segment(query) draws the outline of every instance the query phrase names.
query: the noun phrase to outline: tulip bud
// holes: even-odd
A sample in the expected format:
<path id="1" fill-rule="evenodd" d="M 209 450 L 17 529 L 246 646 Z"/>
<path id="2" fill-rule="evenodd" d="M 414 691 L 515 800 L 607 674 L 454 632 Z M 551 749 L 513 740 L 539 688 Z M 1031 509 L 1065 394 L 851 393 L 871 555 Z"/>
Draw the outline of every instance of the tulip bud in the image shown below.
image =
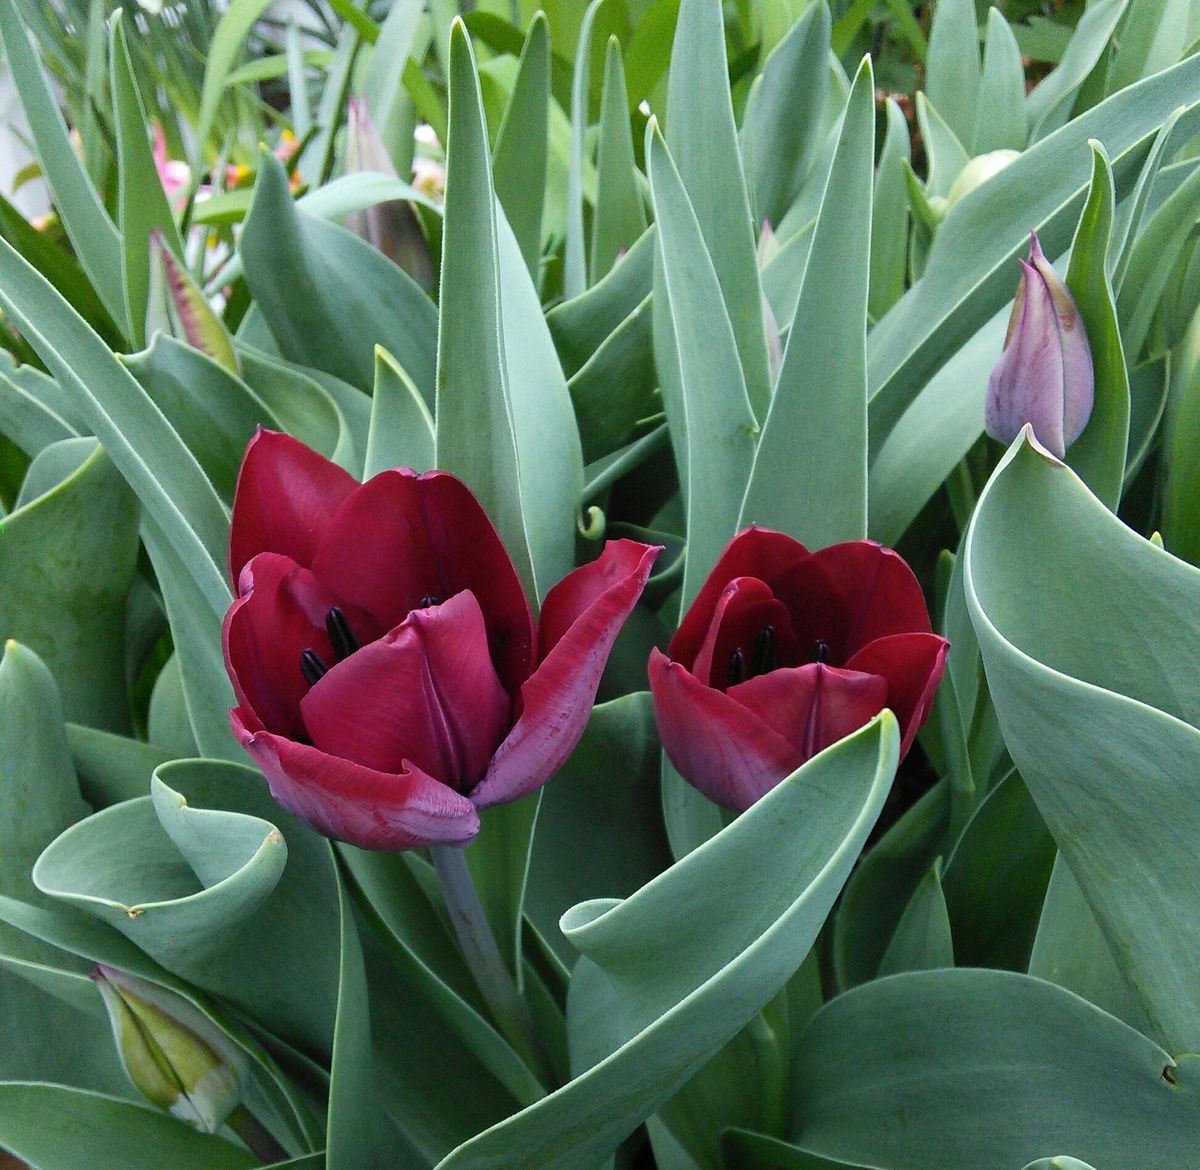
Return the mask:
<path id="1" fill-rule="evenodd" d="M 1004 444 L 1012 443 L 1025 424 L 1030 424 L 1039 443 L 1059 459 L 1082 432 L 1090 416 L 1094 399 L 1094 376 L 1092 359 L 1084 326 L 1072 296 L 1042 252 L 1036 233 L 1032 233 L 1029 261 L 1021 261 L 1023 271 L 1008 328 L 1003 352 L 989 378 L 985 420 L 987 433 Z"/>
<path id="2" fill-rule="evenodd" d="M 352 213 L 347 219 L 347 226 L 407 272 L 426 290 L 431 289 L 436 279 L 428 245 L 412 206 L 403 200 L 392 200 Z M 350 99 L 348 106 L 346 165 L 348 173 L 368 171 L 396 177 L 395 167 L 368 113 L 365 98 Z"/>
<path id="3" fill-rule="evenodd" d="M 1020 156 L 1019 152 L 1011 149 L 998 149 L 970 159 L 955 178 L 947 193 L 945 206 L 947 210 L 963 197 L 988 181 Z"/>
<path id="4" fill-rule="evenodd" d="M 202 1132 L 215 1133 L 241 1101 L 248 1067 L 244 1054 L 192 1004 L 173 992 L 102 964 L 91 973 L 107 1009 L 123 1067 L 134 1086 L 155 1104 Z"/>

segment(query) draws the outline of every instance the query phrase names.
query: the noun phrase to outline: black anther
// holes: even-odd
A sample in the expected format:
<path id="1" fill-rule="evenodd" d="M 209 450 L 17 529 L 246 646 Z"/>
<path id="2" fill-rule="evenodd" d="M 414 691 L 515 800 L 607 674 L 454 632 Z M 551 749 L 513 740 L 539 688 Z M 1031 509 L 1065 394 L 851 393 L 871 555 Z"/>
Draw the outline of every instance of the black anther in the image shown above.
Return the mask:
<path id="1" fill-rule="evenodd" d="M 442 604 L 442 600 L 430 594 L 426 594 L 421 599 L 418 608 L 423 609 Z"/>
<path id="2" fill-rule="evenodd" d="M 326 616 L 326 627 L 337 661 L 341 661 L 359 649 L 360 643 L 353 632 L 343 611 L 339 607 L 335 606 L 330 608 Z"/>
<path id="3" fill-rule="evenodd" d="M 311 685 L 315 685 L 327 672 L 328 668 L 319 656 L 310 648 L 306 648 L 300 654 L 300 669 L 306 681 Z"/>
<path id="4" fill-rule="evenodd" d="M 813 650 L 813 658 L 814 662 L 823 664 L 828 662 L 829 656 L 829 646 L 827 642 L 821 639 L 817 639 L 814 643 Z"/>
<path id="5" fill-rule="evenodd" d="M 777 647 L 774 628 L 769 625 L 761 630 L 755 640 L 751 654 L 750 673 L 752 677 L 768 673 L 776 669 L 778 664 L 777 657 Z"/>
<path id="6" fill-rule="evenodd" d="M 747 674 L 745 657 L 741 649 L 737 648 L 730 653 L 728 671 L 728 685 L 732 686 L 745 681 Z"/>

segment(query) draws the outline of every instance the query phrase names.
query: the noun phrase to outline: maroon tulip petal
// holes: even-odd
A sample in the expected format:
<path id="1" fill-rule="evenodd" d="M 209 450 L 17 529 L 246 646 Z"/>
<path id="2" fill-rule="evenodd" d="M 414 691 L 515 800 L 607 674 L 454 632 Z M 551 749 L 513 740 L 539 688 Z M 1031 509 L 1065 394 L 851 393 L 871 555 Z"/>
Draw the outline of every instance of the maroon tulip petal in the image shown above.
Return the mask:
<path id="1" fill-rule="evenodd" d="M 763 581 L 775 591 L 773 584 L 795 566 L 807 560 L 809 554 L 803 545 L 782 533 L 773 530 L 752 526 L 736 535 L 727 546 L 684 617 L 669 647 L 670 658 L 691 668 L 711 625 L 713 615 L 725 585 L 736 577 L 754 577 Z"/>
<path id="2" fill-rule="evenodd" d="M 371 850 L 402 850 L 433 844 L 466 845 L 480 829 L 478 815 L 471 802 L 412 765 L 397 774 L 379 772 L 327 754 L 317 749 L 265 731 L 254 731 L 254 720 L 239 709 L 231 711 L 231 723 L 235 736 L 264 772 L 274 800 L 322 834 Z"/>
<path id="3" fill-rule="evenodd" d="M 314 575 L 290 558 L 270 551 L 257 554 L 243 569 L 238 582 L 241 594 L 227 613 L 223 627 L 223 643 L 226 665 L 240 705 L 253 711 L 263 727 L 281 735 L 306 738 L 299 704 L 309 686 L 300 669 L 301 651 L 311 648 L 326 664 L 334 661 L 324 617 L 335 601 Z"/>
<path id="4" fill-rule="evenodd" d="M 763 581 L 751 576 L 733 579 L 725 588 L 716 606 L 708 632 L 691 669 L 693 676 L 709 685 L 724 689 L 729 683 L 731 660 L 734 651 L 741 651 L 746 668 L 754 667 L 756 642 L 764 628 L 771 627 L 777 663 L 794 661 L 796 646 L 788 611 Z"/>
<path id="5" fill-rule="evenodd" d="M 249 443 L 238 476 L 232 513 L 229 558 L 231 581 L 237 585 L 243 566 L 259 552 L 269 551 L 286 555 L 302 566 L 310 568 L 318 542 L 336 508 L 360 485 L 346 471 L 286 434 L 260 429 Z"/>
<path id="6" fill-rule="evenodd" d="M 487 633 L 478 603 L 470 592 L 462 592 L 440 605 L 413 611 L 396 629 L 337 664 L 309 690 L 300 705 L 308 735 L 317 749 L 381 772 L 400 772 L 408 762 L 458 791 L 470 790 L 483 775 L 492 754 L 508 729 L 512 704 L 496 673 L 488 652 Z"/>
<path id="7" fill-rule="evenodd" d="M 763 723 L 795 745 L 802 760 L 806 760 L 864 725 L 888 704 L 888 681 L 876 674 L 831 667 L 820 663 L 811 663 L 798 667 L 778 670 L 749 680 L 729 689 L 728 696 L 752 711 Z"/>
<path id="8" fill-rule="evenodd" d="M 546 594 L 538 623 L 539 661 L 544 660 L 576 621 L 608 590 L 619 585 L 639 570 L 651 546 L 627 539 L 606 542 L 600 557 L 567 575 Z M 653 546 L 654 556 L 661 552 L 663 546 Z"/>
<path id="9" fill-rule="evenodd" d="M 833 545 L 813 553 L 807 562 L 789 571 L 775 591 L 788 606 L 802 646 L 809 640 L 821 639 L 830 646 L 830 662 L 844 665 L 857 651 L 875 639 L 893 634 L 930 631 L 928 612 L 918 581 L 902 557 L 875 542 L 863 540 Z"/>
<path id="10" fill-rule="evenodd" d="M 485 512 L 465 485 L 448 473 L 391 469 L 372 478 L 346 499 L 331 520 L 313 559 L 314 572 L 340 597 L 374 614 L 382 629 L 391 629 L 430 598 L 437 604 L 467 589 L 476 596 L 486 624 L 492 656 L 505 687 L 512 695 L 532 670 L 535 631 L 529 606 L 511 561 Z"/>
<path id="11" fill-rule="evenodd" d="M 726 693 L 704 685 L 680 664 L 671 661 L 657 649 L 651 652 L 648 670 L 657 724 L 663 747 L 676 769 L 684 778 L 716 803 L 740 811 L 749 807 L 802 763 L 805 757 L 795 744 L 765 723 L 755 712 Z"/>
<path id="12" fill-rule="evenodd" d="M 888 636 L 873 641 L 856 654 L 847 665 L 849 669 L 864 671 L 883 676 L 888 685 L 887 705 L 897 717 L 902 737 L 901 757 L 907 753 L 918 731 L 929 715 L 937 688 L 941 680 L 950 643 L 944 638 L 931 633 L 913 633 Z"/>
<path id="13" fill-rule="evenodd" d="M 645 545 L 635 565 L 627 548 L 615 548 L 609 544 L 599 560 L 574 571 L 546 596 L 552 615 L 560 603 L 551 599 L 556 590 L 564 591 L 568 599 L 589 595 L 593 588 L 585 582 L 588 577 L 608 574 L 613 563 L 624 568 L 624 576 L 617 576 L 599 592 L 554 643 L 542 663 L 520 689 L 521 713 L 514 727 L 495 754 L 481 783 L 470 795 L 477 808 L 513 801 L 541 786 L 559 768 L 576 745 L 586 725 L 611 647 L 643 590 L 660 548 Z M 584 585 L 572 579 L 585 574 Z"/>

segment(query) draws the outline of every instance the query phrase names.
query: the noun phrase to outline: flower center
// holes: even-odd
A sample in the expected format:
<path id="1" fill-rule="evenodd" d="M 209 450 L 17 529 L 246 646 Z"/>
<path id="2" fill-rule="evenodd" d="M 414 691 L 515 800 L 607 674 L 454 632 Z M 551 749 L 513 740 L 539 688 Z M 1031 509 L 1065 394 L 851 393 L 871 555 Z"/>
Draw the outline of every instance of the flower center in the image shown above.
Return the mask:
<path id="1" fill-rule="evenodd" d="M 747 662 L 747 655 L 741 647 L 735 648 L 730 654 L 728 668 L 728 686 L 734 686 L 750 678 L 773 671 L 779 666 L 777 641 L 774 626 L 768 625 L 761 630 L 755 638 Z"/>
<path id="2" fill-rule="evenodd" d="M 360 643 L 353 631 L 343 611 L 336 605 L 328 610 L 325 619 L 326 630 L 332 647 L 336 662 L 342 661 L 360 648 Z M 307 683 L 312 686 L 326 674 L 329 667 L 313 648 L 304 648 L 300 656 L 300 670 Z"/>

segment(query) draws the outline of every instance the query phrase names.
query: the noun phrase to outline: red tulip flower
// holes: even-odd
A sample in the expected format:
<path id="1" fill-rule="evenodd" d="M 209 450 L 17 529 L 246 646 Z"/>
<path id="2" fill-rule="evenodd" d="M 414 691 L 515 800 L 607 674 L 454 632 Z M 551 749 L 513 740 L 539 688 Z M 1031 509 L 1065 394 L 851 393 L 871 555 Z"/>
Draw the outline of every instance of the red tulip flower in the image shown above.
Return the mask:
<path id="1" fill-rule="evenodd" d="M 515 800 L 541 786 L 566 759 L 582 733 L 612 644 L 641 593 L 659 549 L 626 540 L 609 542 L 598 560 L 569 574 L 547 594 L 537 627 L 509 556 L 479 503 L 461 481 L 447 473 L 388 470 L 363 483 L 287 435 L 262 430 L 250 443 L 239 476 L 232 515 L 230 569 L 238 594 L 224 622 L 224 655 L 239 705 L 230 713 L 234 734 L 264 771 L 274 799 L 322 833 L 369 849 L 396 850 L 437 843 L 465 844 L 479 832 L 478 809 Z"/>
<path id="2" fill-rule="evenodd" d="M 655 649 L 648 665 L 657 722 L 664 749 L 679 773 L 713 800 L 732 809 L 745 810 L 810 757 L 859 728 L 886 706 L 897 716 L 906 753 L 930 710 L 950 643 L 932 632 L 925 601 L 912 571 L 897 553 L 865 539 L 836 545 L 812 553 L 783 533 L 752 527 L 735 536 L 702 587 L 669 646 L 669 657 Z"/>

